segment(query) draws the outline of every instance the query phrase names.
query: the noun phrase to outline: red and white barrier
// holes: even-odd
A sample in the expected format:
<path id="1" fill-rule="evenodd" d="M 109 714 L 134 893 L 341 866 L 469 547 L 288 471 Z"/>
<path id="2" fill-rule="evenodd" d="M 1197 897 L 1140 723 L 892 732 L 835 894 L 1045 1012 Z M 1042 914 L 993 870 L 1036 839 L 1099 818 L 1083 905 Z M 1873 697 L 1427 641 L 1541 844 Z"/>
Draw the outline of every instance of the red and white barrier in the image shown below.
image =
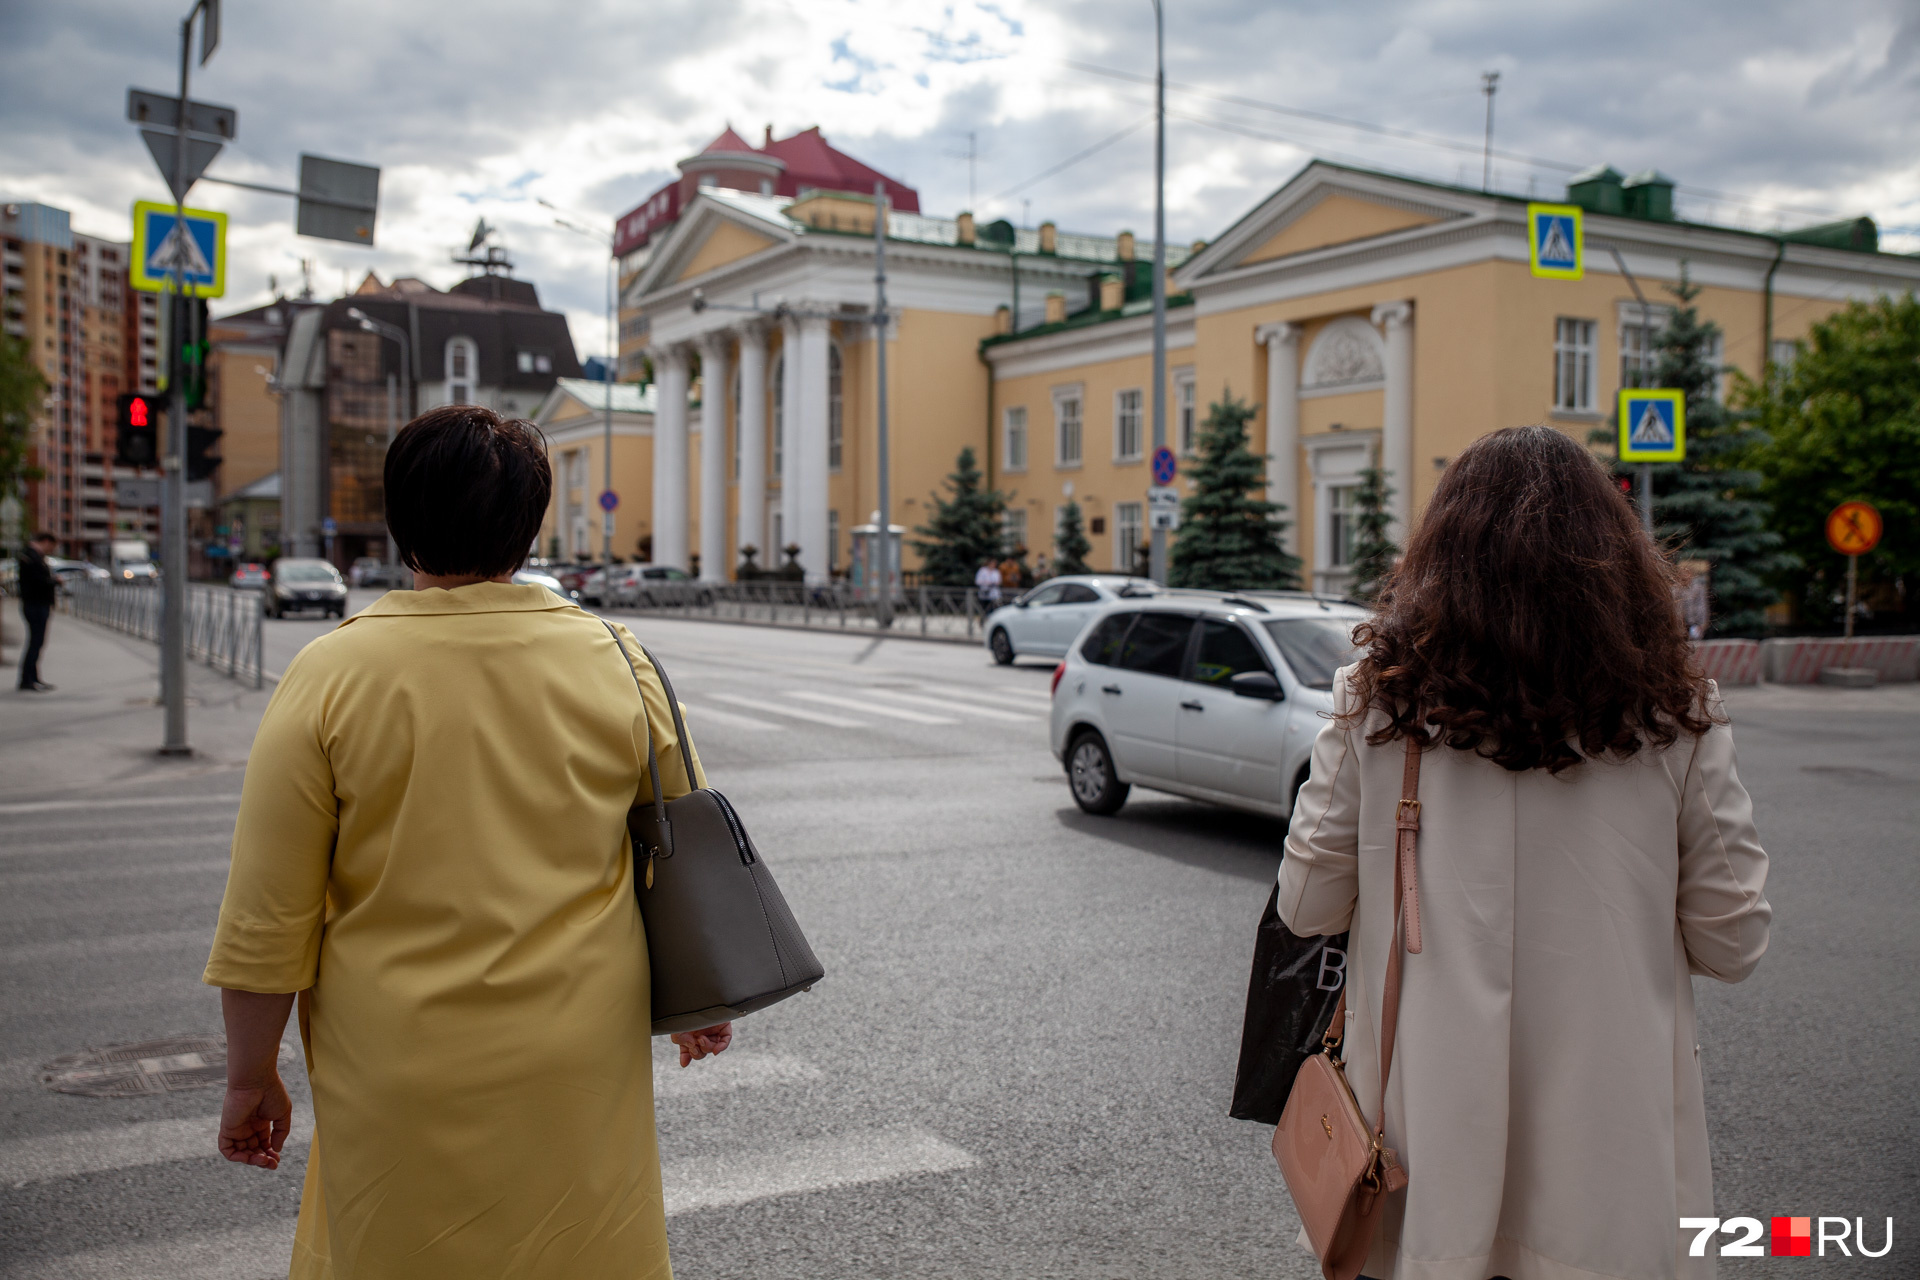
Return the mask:
<path id="1" fill-rule="evenodd" d="M 1827 638 L 1772 639 L 1760 643 L 1763 678 L 1772 684 L 1817 684 L 1825 668 L 1865 668 L 1875 670 L 1881 683 L 1915 682 L 1920 666 L 1920 636 L 1888 636 L 1851 639 Z"/>
<path id="2" fill-rule="evenodd" d="M 1761 642 L 1748 639 L 1717 639 L 1693 642 L 1694 653 L 1705 675 L 1714 680 L 1721 686 L 1758 684 L 1762 677 Z"/>

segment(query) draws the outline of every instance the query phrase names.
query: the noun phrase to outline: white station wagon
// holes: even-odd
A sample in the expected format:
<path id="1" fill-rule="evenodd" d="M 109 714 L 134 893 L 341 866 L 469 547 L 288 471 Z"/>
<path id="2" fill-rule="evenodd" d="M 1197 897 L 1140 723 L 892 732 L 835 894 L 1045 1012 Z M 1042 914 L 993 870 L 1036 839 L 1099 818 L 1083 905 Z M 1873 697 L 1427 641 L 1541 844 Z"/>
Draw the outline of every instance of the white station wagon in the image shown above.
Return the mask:
<path id="1" fill-rule="evenodd" d="M 1122 807 L 1133 785 L 1284 818 L 1307 774 L 1313 740 L 1331 710 L 1333 673 L 1359 656 L 1350 635 L 1368 612 L 1345 602 L 1295 593 L 1218 593 L 1171 591 L 1111 605 L 1079 638 L 1055 673 L 1050 728 L 1051 748 L 1066 769 L 1075 801 L 1090 814 L 1110 814 Z"/>

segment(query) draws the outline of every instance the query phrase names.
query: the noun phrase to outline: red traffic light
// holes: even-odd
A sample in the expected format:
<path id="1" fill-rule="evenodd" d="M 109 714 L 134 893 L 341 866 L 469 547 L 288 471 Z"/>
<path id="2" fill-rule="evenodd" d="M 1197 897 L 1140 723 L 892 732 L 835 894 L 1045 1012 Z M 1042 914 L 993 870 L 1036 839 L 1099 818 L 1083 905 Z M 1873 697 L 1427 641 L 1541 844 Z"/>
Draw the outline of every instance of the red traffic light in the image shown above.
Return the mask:
<path id="1" fill-rule="evenodd" d="M 145 427 L 151 424 L 149 407 L 145 397 L 135 396 L 129 398 L 127 409 L 127 425 L 135 427 Z"/>

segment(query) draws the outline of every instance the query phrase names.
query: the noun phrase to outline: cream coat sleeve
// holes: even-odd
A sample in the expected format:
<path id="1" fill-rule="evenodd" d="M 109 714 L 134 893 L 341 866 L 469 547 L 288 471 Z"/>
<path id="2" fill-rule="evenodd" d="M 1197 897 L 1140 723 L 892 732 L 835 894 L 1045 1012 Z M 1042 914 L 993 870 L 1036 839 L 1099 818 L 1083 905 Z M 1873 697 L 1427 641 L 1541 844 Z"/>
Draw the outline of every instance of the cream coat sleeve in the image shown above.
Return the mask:
<path id="1" fill-rule="evenodd" d="M 1753 970 L 1768 946 L 1771 908 L 1764 894 L 1769 860 L 1758 839 L 1751 799 L 1738 777 L 1731 727 L 1723 720 L 1699 739 L 1683 781 L 1679 827 L 1678 919 L 1691 973 L 1729 982 L 1740 982 Z"/>
<path id="2" fill-rule="evenodd" d="M 1309 777 L 1296 799 L 1279 874 L 1278 914 L 1290 930 L 1299 935 L 1335 935 L 1348 929 L 1359 892 L 1358 859 L 1360 784 L 1352 731 L 1339 720 L 1349 706 L 1348 669 L 1342 669 L 1334 678 L 1334 717 L 1321 728 L 1312 751 Z"/>

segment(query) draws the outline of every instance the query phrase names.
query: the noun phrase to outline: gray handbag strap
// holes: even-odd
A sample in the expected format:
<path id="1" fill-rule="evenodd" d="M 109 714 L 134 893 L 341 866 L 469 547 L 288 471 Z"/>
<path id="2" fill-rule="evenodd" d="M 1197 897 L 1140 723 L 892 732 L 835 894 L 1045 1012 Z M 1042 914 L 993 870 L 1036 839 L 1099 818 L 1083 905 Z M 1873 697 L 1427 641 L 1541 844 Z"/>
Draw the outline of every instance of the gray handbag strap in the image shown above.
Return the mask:
<path id="1" fill-rule="evenodd" d="M 617 650 L 642 699 L 642 719 L 648 726 L 647 767 L 652 789 L 653 803 L 658 829 L 667 840 L 670 830 L 660 778 L 656 748 L 644 704 L 644 691 L 618 634 L 603 617 L 602 622 L 615 642 Z M 680 730 L 678 705 L 673 702 L 670 687 L 668 693 L 669 703 L 673 706 L 676 730 Z M 665 675 L 642 645 L 643 652 L 665 684 Z"/>
<path id="2" fill-rule="evenodd" d="M 701 789 L 692 771 L 692 752 L 683 721 L 680 705 L 664 669 L 643 643 L 639 642 L 636 636 L 636 643 L 655 671 L 662 684 L 665 696 L 669 706 L 681 754 L 689 792 Z"/>

